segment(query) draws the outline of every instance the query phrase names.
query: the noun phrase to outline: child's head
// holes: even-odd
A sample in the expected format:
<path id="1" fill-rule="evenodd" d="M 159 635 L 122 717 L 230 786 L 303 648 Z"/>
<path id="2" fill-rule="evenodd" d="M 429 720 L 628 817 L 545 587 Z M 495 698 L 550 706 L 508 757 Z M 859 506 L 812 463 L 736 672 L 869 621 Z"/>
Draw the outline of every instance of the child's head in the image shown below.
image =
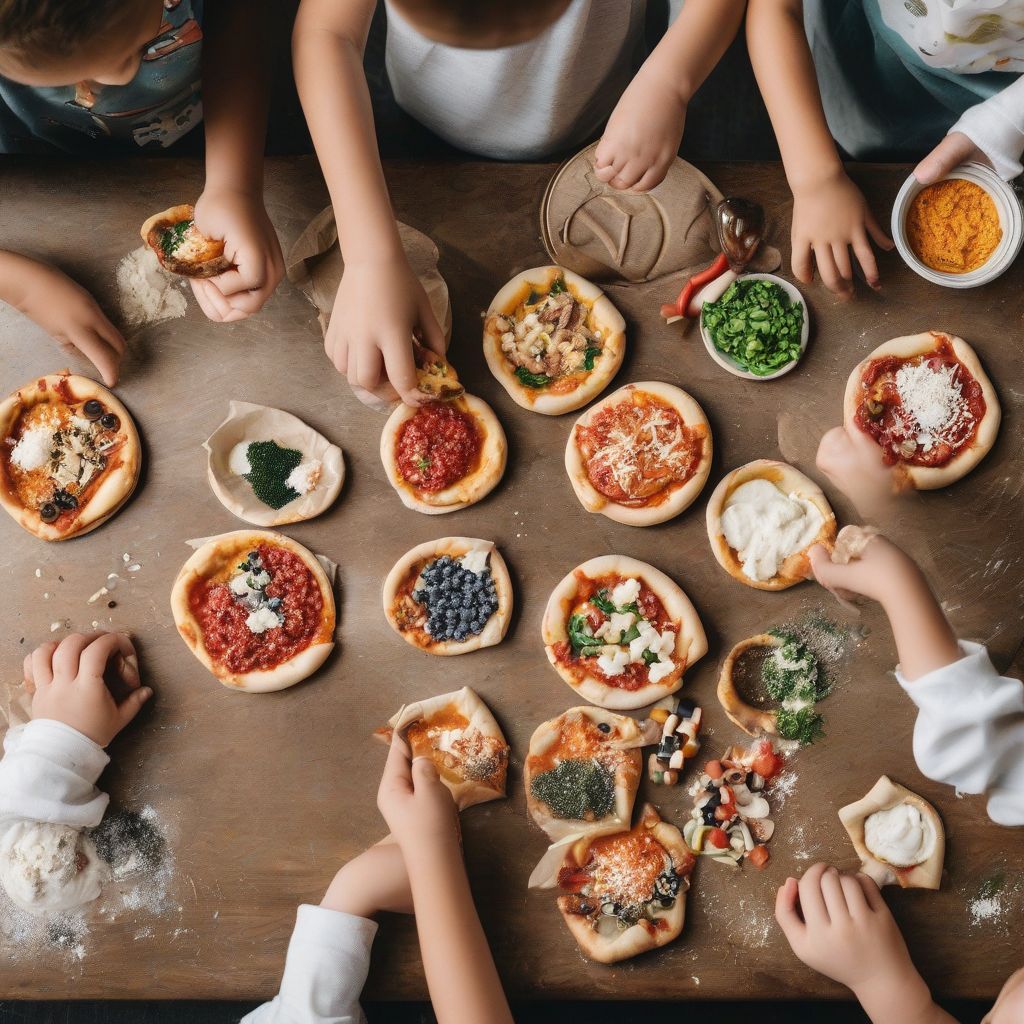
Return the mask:
<path id="1" fill-rule="evenodd" d="M 557 20 L 569 6 L 570 0 L 516 0 L 515 4 L 504 0 L 393 0 L 393 6 L 420 32 L 435 41 L 446 45 L 476 49 L 494 49 L 510 46 L 533 39 Z"/>
<path id="2" fill-rule="evenodd" d="M 163 15 L 163 0 L 0 0 L 0 75 L 21 83 L 37 86 L 61 86 L 86 81 L 104 85 L 125 85 L 135 77 L 141 62 L 144 46 L 158 34 Z"/>

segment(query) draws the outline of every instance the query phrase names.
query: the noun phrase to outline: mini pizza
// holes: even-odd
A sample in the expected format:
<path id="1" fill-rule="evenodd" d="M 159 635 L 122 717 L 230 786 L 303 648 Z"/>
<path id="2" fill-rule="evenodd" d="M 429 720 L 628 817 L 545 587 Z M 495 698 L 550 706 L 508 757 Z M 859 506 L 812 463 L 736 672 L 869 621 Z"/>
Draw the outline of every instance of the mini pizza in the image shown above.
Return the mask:
<path id="1" fill-rule="evenodd" d="M 492 542 L 473 538 L 452 537 L 424 543 L 410 550 L 396 564 L 386 578 L 383 589 L 384 610 L 390 624 L 407 643 L 433 654 L 456 655 L 497 644 L 502 640 L 508 627 L 513 603 L 511 583 L 505 562 Z"/>
<path id="2" fill-rule="evenodd" d="M 407 507 L 426 514 L 438 514 L 456 511 L 481 500 L 496 486 L 504 473 L 507 451 L 505 434 L 493 412 L 485 402 L 467 393 L 458 398 L 443 402 L 429 402 L 416 408 L 401 404 L 388 419 L 381 438 L 381 457 L 390 482 Z"/>
<path id="3" fill-rule="evenodd" d="M 560 415 L 577 409 L 594 399 L 607 385 L 621 366 L 625 348 L 625 321 L 600 288 L 562 267 L 548 266 L 525 271 L 512 279 L 495 297 L 485 315 L 483 344 L 484 354 L 491 372 L 519 406 L 546 415 Z"/>
<path id="4" fill-rule="evenodd" d="M 711 470 L 712 442 L 709 424 L 700 406 L 685 391 L 665 383 L 647 382 L 627 385 L 588 409 L 576 422 L 566 445 L 565 464 L 573 489 L 585 508 L 627 525 L 644 526 L 665 522 L 684 511 L 699 495 Z"/>
<path id="5" fill-rule="evenodd" d="M 553 841 L 580 834 L 597 835 L 628 830 L 642 769 L 641 749 L 628 744 L 640 740 L 640 728 L 635 719 L 592 707 L 575 707 L 540 725 L 532 735 L 524 768 L 524 783 L 528 811 L 535 822 Z"/>
<path id="6" fill-rule="evenodd" d="M 413 345 L 417 379 L 417 389 L 423 394 L 434 400 L 447 401 L 460 397 L 465 393 L 465 389 L 461 383 L 454 368 L 445 357 L 414 341 Z"/>
<path id="7" fill-rule="evenodd" d="M 224 254 L 224 241 L 208 238 L 200 233 L 194 223 L 194 208 L 184 203 L 147 218 L 140 230 L 141 237 L 154 252 L 161 265 L 170 273 L 193 278 L 207 278 L 219 275 L 234 265 Z"/>
<path id="8" fill-rule="evenodd" d="M 377 738 L 389 744 L 395 729 L 408 741 L 413 758 L 428 757 L 433 760 L 442 782 L 450 791 L 459 809 L 504 797 L 510 748 L 490 710 L 471 688 L 465 688 L 405 706 L 389 721 L 388 726 L 376 731 Z"/>
<path id="9" fill-rule="evenodd" d="M 616 963 L 670 943 L 681 934 L 685 916 L 686 895 L 695 859 L 677 828 L 661 820 L 654 806 L 644 806 L 639 823 L 629 832 L 595 837 L 587 836 L 569 845 L 556 881 L 562 892 L 557 901 L 561 914 L 584 956 L 601 963 Z"/>
<path id="10" fill-rule="evenodd" d="M 139 436 L 128 410 L 111 392 L 93 380 L 65 372 L 36 379 L 0 403 L 0 504 L 25 530 L 46 541 L 62 541 L 88 532 L 103 524 L 124 505 L 136 487 L 142 463 Z"/>
<path id="11" fill-rule="evenodd" d="M 839 810 L 839 816 L 862 862 L 862 870 L 876 881 L 877 885 L 897 884 L 905 888 L 921 888 L 933 890 L 940 888 L 943 866 L 945 841 L 942 821 L 934 807 L 918 795 L 883 775 L 864 798 Z"/>
<path id="12" fill-rule="evenodd" d="M 1002 416 L 998 398 L 973 349 L 964 340 L 937 331 L 893 339 L 877 348 L 853 370 L 846 387 L 843 416 L 848 430 L 859 429 L 879 445 L 884 462 L 917 489 L 928 490 L 951 485 L 972 470 L 993 447 Z"/>
<path id="13" fill-rule="evenodd" d="M 775 460 L 755 460 L 727 474 L 717 486 L 707 506 L 707 529 L 713 552 L 720 565 L 736 579 L 753 588 L 774 591 L 785 589 L 811 577 L 811 569 L 807 551 L 818 543 L 831 549 L 836 533 L 835 516 L 822 491 L 814 482 L 790 465 Z"/>
<path id="14" fill-rule="evenodd" d="M 625 556 L 609 555 L 591 559 L 570 572 L 555 588 L 545 610 L 542 629 L 548 659 L 562 678 L 585 699 L 607 709 L 626 710 L 646 706 L 680 689 L 685 669 L 706 653 L 707 641 L 696 611 L 684 592 L 666 575 L 648 564 Z"/>
<path id="15" fill-rule="evenodd" d="M 173 586 L 171 602 L 176 628 L 200 662 L 226 687 L 247 692 L 266 692 L 284 689 L 302 681 L 318 669 L 334 647 L 335 605 L 330 580 L 314 554 L 278 532 L 243 530 L 216 536 L 202 545 L 184 564 Z"/>

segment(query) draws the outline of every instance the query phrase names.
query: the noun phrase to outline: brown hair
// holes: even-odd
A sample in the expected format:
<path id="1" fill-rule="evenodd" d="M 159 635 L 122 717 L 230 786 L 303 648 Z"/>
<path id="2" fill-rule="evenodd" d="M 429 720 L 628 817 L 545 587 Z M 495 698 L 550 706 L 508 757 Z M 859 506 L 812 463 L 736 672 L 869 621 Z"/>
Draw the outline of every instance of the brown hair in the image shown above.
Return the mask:
<path id="1" fill-rule="evenodd" d="M 104 33 L 123 18 L 127 4 L 124 0 L 0 0 L 0 50 L 15 54 L 24 61 L 51 56 L 68 57 L 79 47 Z"/>

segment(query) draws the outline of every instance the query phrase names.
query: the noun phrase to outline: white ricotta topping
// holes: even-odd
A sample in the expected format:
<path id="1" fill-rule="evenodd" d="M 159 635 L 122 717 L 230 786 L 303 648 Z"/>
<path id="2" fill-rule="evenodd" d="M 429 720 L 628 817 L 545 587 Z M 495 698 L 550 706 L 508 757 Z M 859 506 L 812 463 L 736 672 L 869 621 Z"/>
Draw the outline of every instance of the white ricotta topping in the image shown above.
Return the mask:
<path id="1" fill-rule="evenodd" d="M 11 455 L 12 462 L 27 472 L 40 468 L 48 462 L 53 445 L 53 432 L 45 427 L 39 426 L 34 426 L 25 431 L 13 449 Z"/>
<path id="2" fill-rule="evenodd" d="M 260 634 L 269 629 L 275 628 L 283 624 L 278 614 L 265 606 L 250 613 L 246 620 L 246 624 L 249 630 L 255 634 Z"/>
<path id="3" fill-rule="evenodd" d="M 612 604 L 619 608 L 636 602 L 639 596 L 641 587 L 640 581 L 634 578 L 628 578 L 614 588 L 611 593 L 610 597 Z"/>
<path id="4" fill-rule="evenodd" d="M 622 636 L 636 623 L 637 616 L 631 612 L 614 612 L 597 630 L 595 635 L 606 640 L 611 644 L 620 644 Z"/>
<path id="5" fill-rule="evenodd" d="M 923 863 L 931 856 L 936 844 L 936 835 L 933 822 L 912 804 L 903 803 L 871 814 L 864 822 L 865 844 L 870 852 L 878 859 L 897 867 L 909 867 Z"/>
<path id="6" fill-rule="evenodd" d="M 460 564 L 467 570 L 476 574 L 480 574 L 486 571 L 489 554 L 489 550 L 482 548 L 478 548 L 468 552 L 459 559 Z"/>
<path id="7" fill-rule="evenodd" d="M 243 476 L 251 473 L 251 466 L 248 456 L 248 448 L 252 442 L 244 441 L 235 445 L 230 452 L 228 460 L 228 465 L 231 472 L 236 475 Z"/>
<path id="8" fill-rule="evenodd" d="M 296 468 L 291 472 L 286 481 L 286 485 L 301 495 L 305 495 L 314 489 L 319 481 L 322 469 L 322 463 L 318 460 L 304 458 Z"/>
<path id="9" fill-rule="evenodd" d="M 812 502 L 795 494 L 787 495 L 768 479 L 754 479 L 739 486 L 730 496 L 721 517 L 722 530 L 727 544 L 738 553 L 744 574 L 755 581 L 766 581 L 774 577 L 787 557 L 808 547 L 815 539 L 823 522 L 823 515 Z"/>
<path id="10" fill-rule="evenodd" d="M 609 646 L 604 648 L 602 653 L 598 658 L 598 666 L 605 675 L 614 676 L 622 674 L 630 663 L 629 651 L 622 647 Z"/>
<path id="11" fill-rule="evenodd" d="M 904 363 L 895 373 L 895 385 L 901 400 L 907 427 L 923 450 L 928 451 L 938 442 L 948 439 L 956 434 L 970 414 L 963 399 L 957 364 L 936 369 L 922 361 L 918 363 Z"/>
<path id="12" fill-rule="evenodd" d="M 649 682 L 656 683 L 673 672 L 674 666 L 670 660 L 659 660 L 650 665 L 648 671 Z"/>

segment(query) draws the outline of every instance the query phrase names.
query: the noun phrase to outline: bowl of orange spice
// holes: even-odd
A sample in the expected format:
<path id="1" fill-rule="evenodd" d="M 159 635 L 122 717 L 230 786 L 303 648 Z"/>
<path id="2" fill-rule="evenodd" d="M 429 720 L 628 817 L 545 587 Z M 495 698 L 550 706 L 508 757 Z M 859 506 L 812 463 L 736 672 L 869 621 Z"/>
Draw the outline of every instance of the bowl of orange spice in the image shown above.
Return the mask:
<path id="1" fill-rule="evenodd" d="M 969 288 L 984 284 L 1001 275 L 1016 258 L 1024 241 L 1024 215 L 1016 191 L 989 167 L 975 162 L 958 167 L 936 182 L 924 186 L 912 175 L 903 185 L 895 201 L 892 217 L 892 233 L 898 250 L 908 266 L 923 278 L 946 287 Z"/>

